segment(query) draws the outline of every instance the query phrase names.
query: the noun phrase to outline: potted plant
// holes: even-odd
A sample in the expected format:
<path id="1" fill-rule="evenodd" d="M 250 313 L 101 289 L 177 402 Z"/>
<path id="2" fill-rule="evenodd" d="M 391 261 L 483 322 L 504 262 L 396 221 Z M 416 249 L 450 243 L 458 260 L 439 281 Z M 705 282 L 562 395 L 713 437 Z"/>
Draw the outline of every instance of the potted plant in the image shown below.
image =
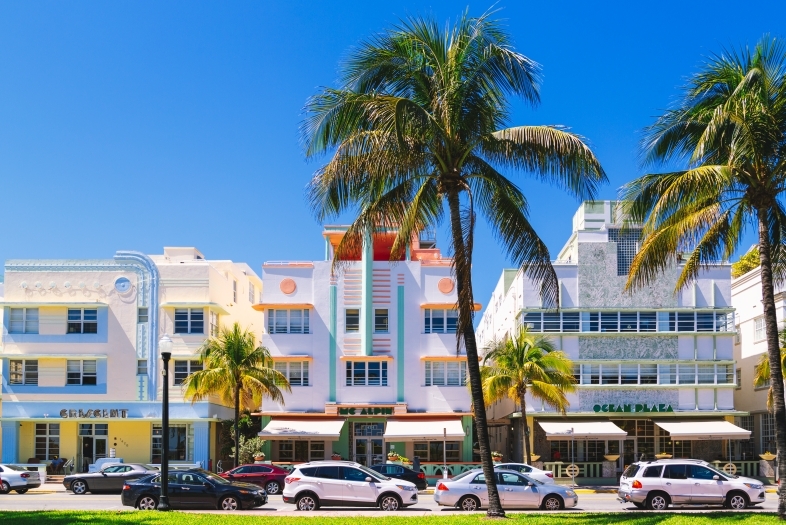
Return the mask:
<path id="1" fill-rule="evenodd" d="M 341 460 L 341 455 L 337 453 L 332 453 L 331 455 L 331 459 L 335 461 Z"/>
<path id="2" fill-rule="evenodd" d="M 387 458 L 389 462 L 398 462 L 400 457 L 396 452 L 392 451 L 387 454 Z"/>
<path id="3" fill-rule="evenodd" d="M 253 455 L 255 462 L 260 462 L 265 460 L 265 455 L 263 452 L 259 451 L 253 453 Z"/>
<path id="4" fill-rule="evenodd" d="M 765 451 L 765 453 L 759 455 L 761 459 L 763 459 L 767 461 L 773 461 L 776 457 L 776 455 L 771 453 L 770 451 Z"/>
<path id="5" fill-rule="evenodd" d="M 410 466 L 412 465 L 412 461 L 409 459 L 403 456 L 399 456 L 398 458 L 401 463 L 405 466 Z"/>
<path id="6" fill-rule="evenodd" d="M 498 451 L 492 451 L 491 453 L 492 459 L 493 461 L 498 462 L 502 461 L 503 457 L 502 453 Z"/>

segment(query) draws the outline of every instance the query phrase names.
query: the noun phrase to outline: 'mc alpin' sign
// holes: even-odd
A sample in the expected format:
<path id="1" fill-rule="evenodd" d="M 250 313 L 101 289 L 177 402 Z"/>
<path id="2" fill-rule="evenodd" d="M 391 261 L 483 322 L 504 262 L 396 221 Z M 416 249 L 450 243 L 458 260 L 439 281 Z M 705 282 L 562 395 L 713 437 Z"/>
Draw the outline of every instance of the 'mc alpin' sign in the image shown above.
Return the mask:
<path id="1" fill-rule="evenodd" d="M 599 413 L 619 412 L 638 413 L 657 413 L 674 412 L 671 405 L 661 404 L 655 404 L 651 405 L 645 404 L 625 404 L 621 405 L 609 404 L 596 404 L 593 408 L 594 412 Z"/>
<path id="2" fill-rule="evenodd" d="M 128 413 L 128 409 L 90 409 L 86 410 L 80 409 L 62 409 L 59 413 L 60 417 L 65 418 L 123 418 L 123 419 L 127 418 Z"/>

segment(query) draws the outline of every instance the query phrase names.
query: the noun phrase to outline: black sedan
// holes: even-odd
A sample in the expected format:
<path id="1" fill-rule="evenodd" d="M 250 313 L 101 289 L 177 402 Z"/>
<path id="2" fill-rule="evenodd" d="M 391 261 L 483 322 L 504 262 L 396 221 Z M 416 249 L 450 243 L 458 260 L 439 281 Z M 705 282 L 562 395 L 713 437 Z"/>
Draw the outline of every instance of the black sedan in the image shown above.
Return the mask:
<path id="1" fill-rule="evenodd" d="M 391 478 L 399 479 L 411 482 L 415 484 L 418 490 L 425 490 L 427 487 L 427 482 L 424 473 L 396 464 L 380 464 L 369 467 L 373 470 Z"/>
<path id="2" fill-rule="evenodd" d="M 97 472 L 76 474 L 65 476 L 63 482 L 66 490 L 70 490 L 75 494 L 80 495 L 90 492 L 94 493 L 107 492 L 120 493 L 125 483 L 159 472 L 156 468 L 148 465 L 138 464 L 115 463 L 106 465 L 103 469 Z"/>
<path id="3" fill-rule="evenodd" d="M 267 495 L 263 489 L 253 484 L 229 481 L 213 473 L 197 468 L 192 468 L 169 473 L 168 481 L 169 506 L 174 509 L 217 509 L 230 511 L 248 509 L 267 504 Z M 153 510 L 157 507 L 161 490 L 160 475 L 152 475 L 124 485 L 121 495 L 122 504 L 144 510 Z"/>

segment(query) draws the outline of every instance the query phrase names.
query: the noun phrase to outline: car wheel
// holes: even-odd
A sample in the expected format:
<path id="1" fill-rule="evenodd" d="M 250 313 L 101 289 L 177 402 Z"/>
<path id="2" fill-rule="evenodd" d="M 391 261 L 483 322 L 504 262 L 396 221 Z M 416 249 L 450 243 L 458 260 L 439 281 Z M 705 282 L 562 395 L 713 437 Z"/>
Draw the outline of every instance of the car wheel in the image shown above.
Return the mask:
<path id="1" fill-rule="evenodd" d="M 146 495 L 139 498 L 136 505 L 137 509 L 142 510 L 154 510 L 157 508 L 158 500 L 153 496 Z"/>
<path id="2" fill-rule="evenodd" d="M 9 493 L 11 489 L 10 484 L 6 481 L 2 480 L 1 482 L 0 480 L 0 494 L 7 494 Z"/>
<path id="3" fill-rule="evenodd" d="M 73 481 L 71 485 L 71 489 L 75 495 L 81 495 L 85 494 L 88 490 L 87 483 L 83 480 L 79 479 L 74 481 Z"/>
<path id="4" fill-rule="evenodd" d="M 384 495 L 380 500 L 379 506 L 381 510 L 386 511 L 397 511 L 401 507 L 401 503 L 398 497 L 393 495 Z"/>
<path id="5" fill-rule="evenodd" d="M 29 490 L 27 489 L 15 489 L 15 493 L 16 492 L 19 494 L 24 494 Z"/>
<path id="6" fill-rule="evenodd" d="M 280 488 L 280 484 L 276 481 L 269 481 L 265 486 L 265 491 L 270 495 L 279 493 Z"/>
<path id="7" fill-rule="evenodd" d="M 227 496 L 221 500 L 220 506 L 221 510 L 229 511 L 242 510 L 242 507 L 238 498 L 234 496 Z"/>
<path id="8" fill-rule="evenodd" d="M 296 502 L 296 508 L 301 511 L 313 511 L 319 509 L 319 504 L 318 499 L 314 496 L 310 494 L 306 494 L 299 497 Z"/>
<path id="9" fill-rule="evenodd" d="M 472 496 L 465 496 L 460 499 L 458 505 L 459 509 L 465 511 L 477 511 L 480 507 L 480 501 L 476 497 Z"/>
<path id="10" fill-rule="evenodd" d="M 558 496 L 554 495 L 548 495 L 543 501 L 541 506 L 545 510 L 553 511 L 560 510 L 564 507 L 563 499 Z"/>
<path id="11" fill-rule="evenodd" d="M 740 493 L 732 493 L 728 495 L 726 502 L 726 507 L 736 510 L 743 510 L 749 506 L 749 503 L 747 498 L 744 494 Z"/>
<path id="12" fill-rule="evenodd" d="M 667 496 L 662 493 L 652 493 L 648 495 L 646 503 L 646 507 L 651 510 L 657 510 L 661 511 L 667 509 L 669 505 L 669 501 Z"/>

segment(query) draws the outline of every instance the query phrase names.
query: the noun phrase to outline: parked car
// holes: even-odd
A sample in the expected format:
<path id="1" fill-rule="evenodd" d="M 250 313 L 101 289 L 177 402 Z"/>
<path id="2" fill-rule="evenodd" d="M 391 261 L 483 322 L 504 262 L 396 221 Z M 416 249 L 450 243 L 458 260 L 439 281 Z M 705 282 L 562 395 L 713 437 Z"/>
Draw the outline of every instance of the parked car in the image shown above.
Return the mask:
<path id="1" fill-rule="evenodd" d="M 109 492 L 120 493 L 126 482 L 159 472 L 156 468 L 149 465 L 132 463 L 116 463 L 105 465 L 100 471 L 64 476 L 63 483 L 66 489 L 78 495 L 82 495 L 88 492 L 96 493 Z"/>
<path id="2" fill-rule="evenodd" d="M 7 494 L 12 490 L 20 494 L 26 493 L 29 489 L 39 487 L 41 483 L 40 475 L 38 471 L 29 471 L 21 466 L 9 464 L 0 464 L 0 494 Z"/>
<path id="3" fill-rule="evenodd" d="M 548 484 L 555 483 L 552 471 L 542 470 L 523 463 L 506 463 L 502 464 L 495 464 L 495 468 L 513 470 L 543 483 Z"/>
<path id="4" fill-rule="evenodd" d="M 657 460 L 630 464 L 621 476 L 618 498 L 622 503 L 632 503 L 639 508 L 648 508 L 654 510 L 665 510 L 671 504 L 706 505 L 715 504 L 738 510 L 744 509 L 749 506 L 765 502 L 765 491 L 762 483 L 755 479 L 733 476 L 720 472 L 704 461 L 696 460 Z"/>
<path id="5" fill-rule="evenodd" d="M 284 502 L 295 504 L 298 510 L 313 511 L 322 506 L 346 506 L 377 507 L 386 511 L 393 511 L 418 503 L 417 487 L 412 482 L 396 479 L 392 479 L 358 463 L 346 461 L 316 461 L 295 466 L 294 470 L 286 477 L 283 498 Z"/>
<path id="6" fill-rule="evenodd" d="M 219 474 L 219 476 L 230 480 L 251 483 L 263 487 L 268 495 L 277 494 L 283 489 L 285 477 L 289 474 L 289 471 L 273 465 L 251 464 L 242 465 L 228 471 Z"/>
<path id="7" fill-rule="evenodd" d="M 415 470 L 396 464 L 380 464 L 369 467 L 373 470 L 388 477 L 408 481 L 414 483 L 419 490 L 425 490 L 427 487 L 427 483 L 425 475 L 423 472 L 416 472 Z"/>
<path id="8" fill-rule="evenodd" d="M 230 481 L 210 472 L 198 468 L 180 469 L 168 474 L 168 495 L 170 507 L 174 509 L 188 509 L 203 508 L 233 511 L 258 507 L 266 504 L 268 499 L 264 490 L 254 484 Z M 135 507 L 142 510 L 153 510 L 157 507 L 161 490 L 161 476 L 157 473 L 126 484 L 122 487 L 121 500 L 123 505 Z"/>
<path id="9" fill-rule="evenodd" d="M 496 481 L 503 508 L 540 508 L 546 510 L 557 510 L 578 505 L 578 495 L 570 488 L 552 483 L 546 484 L 522 474 L 508 470 L 495 468 Z M 438 505 L 456 507 L 461 510 L 472 511 L 488 506 L 488 493 L 485 476 L 482 469 L 473 469 L 450 479 L 437 481 L 434 494 L 434 500 Z"/>

